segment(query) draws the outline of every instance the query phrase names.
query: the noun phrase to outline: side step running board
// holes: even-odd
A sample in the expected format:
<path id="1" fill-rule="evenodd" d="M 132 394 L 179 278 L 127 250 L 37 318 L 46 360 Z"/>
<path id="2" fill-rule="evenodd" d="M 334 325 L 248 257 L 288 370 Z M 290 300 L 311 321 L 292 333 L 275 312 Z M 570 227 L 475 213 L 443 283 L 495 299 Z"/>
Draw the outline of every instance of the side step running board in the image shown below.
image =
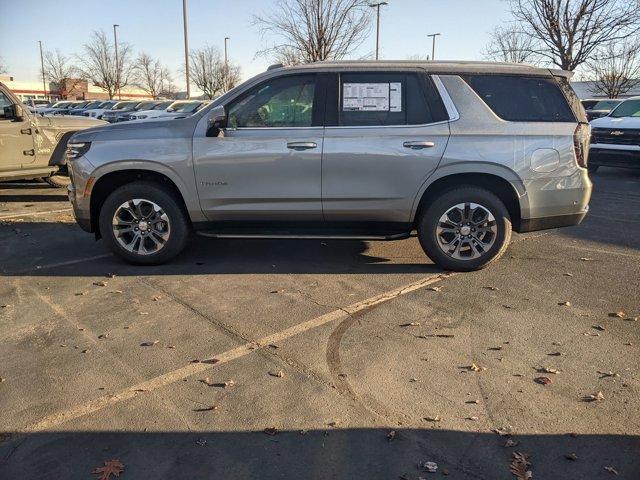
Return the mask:
<path id="1" fill-rule="evenodd" d="M 230 233 L 203 231 L 196 231 L 197 235 L 208 237 L 224 239 L 229 239 L 233 238 L 238 239 L 307 239 L 330 240 L 368 240 L 372 241 L 381 240 L 397 240 L 411 237 L 411 232 L 405 232 L 386 236 L 382 235 L 378 236 L 374 235 L 340 235 L 336 234 L 318 235 L 275 233 L 271 234 L 262 234 Z"/>

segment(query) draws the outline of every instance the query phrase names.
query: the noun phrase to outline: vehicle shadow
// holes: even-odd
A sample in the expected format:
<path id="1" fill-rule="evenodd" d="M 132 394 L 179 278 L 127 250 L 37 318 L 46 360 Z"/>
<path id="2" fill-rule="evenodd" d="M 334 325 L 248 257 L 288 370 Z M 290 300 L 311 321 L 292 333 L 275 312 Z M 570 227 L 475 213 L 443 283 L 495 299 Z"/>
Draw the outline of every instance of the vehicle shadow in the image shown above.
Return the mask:
<path id="1" fill-rule="evenodd" d="M 400 262 L 396 259 L 377 255 L 371 251 L 367 242 L 355 240 L 312 240 L 288 239 L 260 240 L 238 239 L 213 239 L 193 235 L 185 251 L 169 263 L 158 266 L 138 266 L 130 265 L 114 255 L 110 255 L 102 241 L 95 242 L 92 237 L 79 229 L 76 225 L 52 222 L 34 223 L 18 223 L 13 227 L 5 227 L 5 234 L 0 233 L 0 276 L 104 276 L 106 272 L 122 276 L 161 275 L 250 274 L 390 274 L 429 273 L 442 271 L 429 261 L 414 238 L 394 242 L 394 247 L 384 250 L 400 257 Z M 57 252 L 52 257 L 46 252 Z"/>
<path id="2" fill-rule="evenodd" d="M 302 431 L 291 430 L 269 435 L 261 431 L 145 432 L 84 431 L 64 431 L 17 435 L 14 439 L 4 433 L 5 442 L 0 443 L 0 478 L 27 480 L 49 478 L 70 480 L 90 478 L 93 470 L 110 460 L 118 460 L 125 467 L 121 477 L 139 480 L 154 479 L 320 479 L 406 479 L 431 478 L 423 463 L 437 463 L 437 478 L 446 475 L 453 479 L 512 479 L 509 469 L 514 451 L 529 454 L 533 478 L 572 480 L 611 478 L 614 470 L 618 474 L 615 478 L 630 480 L 640 478 L 640 463 L 636 454 L 640 449 L 640 437 L 631 435 L 520 435 L 509 437 L 517 446 L 513 448 L 505 447 L 507 438 L 492 434 L 430 429 L 396 429 L 390 440 L 391 429 L 375 428 L 361 429 L 350 428 Z M 565 457 L 575 453 L 575 461 Z M 206 412 L 199 415 L 220 415 Z"/>
<path id="3" fill-rule="evenodd" d="M 22 182 L 0 183 L 0 203 L 9 202 L 66 202 L 68 198 L 66 189 L 62 188 L 58 189 L 54 188 L 47 184 L 34 181 L 20 181 Z"/>

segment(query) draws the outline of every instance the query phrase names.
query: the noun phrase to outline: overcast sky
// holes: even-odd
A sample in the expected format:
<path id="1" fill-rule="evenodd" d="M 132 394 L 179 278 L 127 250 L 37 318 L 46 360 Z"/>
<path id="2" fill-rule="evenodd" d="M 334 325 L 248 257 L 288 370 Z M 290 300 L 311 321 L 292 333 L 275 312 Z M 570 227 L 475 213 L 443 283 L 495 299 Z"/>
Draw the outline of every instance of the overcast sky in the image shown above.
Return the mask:
<path id="1" fill-rule="evenodd" d="M 135 52 L 144 51 L 161 59 L 172 71 L 178 86 L 184 87 L 184 80 L 179 72 L 183 59 L 182 0 L 0 0 L 0 54 L 11 75 L 18 80 L 37 80 L 39 65 L 38 40 L 42 40 L 46 51 L 58 49 L 68 55 L 79 52 L 93 30 L 103 29 L 112 36 L 112 24 L 119 24 L 118 39 L 133 45 Z M 494 27 L 509 21 L 506 2 L 502 0 L 389 0 L 389 5 L 381 9 L 381 59 L 405 59 L 415 55 L 428 55 L 431 50 L 431 40 L 425 35 L 438 32 L 443 34 L 437 40 L 436 59 L 481 59 L 483 50 Z M 229 50 L 230 58 L 241 65 L 243 78 L 248 78 L 266 69 L 269 63 L 268 59 L 256 57 L 256 52 L 273 43 L 275 39 L 263 38 L 258 28 L 252 22 L 253 15 L 268 13 L 279 0 L 189 0 L 189 40 L 191 48 L 197 48 L 209 43 L 222 49 L 224 36 L 230 37 Z M 370 36 L 352 57 L 357 58 L 373 52 L 375 48 L 375 29 Z"/>

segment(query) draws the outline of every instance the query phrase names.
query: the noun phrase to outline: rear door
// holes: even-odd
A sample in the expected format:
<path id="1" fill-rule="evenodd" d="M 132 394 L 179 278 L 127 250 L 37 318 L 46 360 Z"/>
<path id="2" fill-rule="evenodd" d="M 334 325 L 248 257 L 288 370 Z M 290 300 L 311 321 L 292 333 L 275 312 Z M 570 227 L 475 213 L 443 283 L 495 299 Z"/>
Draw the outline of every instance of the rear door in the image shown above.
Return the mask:
<path id="1" fill-rule="evenodd" d="M 324 217 L 326 221 L 381 222 L 406 227 L 410 220 L 414 199 L 424 181 L 436 168 L 444 153 L 449 135 L 448 115 L 430 77 L 419 71 L 378 71 L 367 72 L 344 72 L 336 74 L 332 100 L 328 94 L 322 173 L 322 195 Z"/>

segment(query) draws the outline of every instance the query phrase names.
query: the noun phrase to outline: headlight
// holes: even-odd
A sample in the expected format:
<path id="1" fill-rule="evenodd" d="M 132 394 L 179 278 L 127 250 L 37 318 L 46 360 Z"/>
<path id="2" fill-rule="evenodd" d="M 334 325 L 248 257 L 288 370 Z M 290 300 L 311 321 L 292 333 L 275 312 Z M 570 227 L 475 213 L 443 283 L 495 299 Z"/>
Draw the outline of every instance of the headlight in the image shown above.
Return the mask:
<path id="1" fill-rule="evenodd" d="M 79 142 L 77 143 L 68 143 L 66 151 L 66 158 L 69 160 L 73 160 L 78 158 L 82 156 L 87 153 L 91 145 L 91 142 Z"/>

